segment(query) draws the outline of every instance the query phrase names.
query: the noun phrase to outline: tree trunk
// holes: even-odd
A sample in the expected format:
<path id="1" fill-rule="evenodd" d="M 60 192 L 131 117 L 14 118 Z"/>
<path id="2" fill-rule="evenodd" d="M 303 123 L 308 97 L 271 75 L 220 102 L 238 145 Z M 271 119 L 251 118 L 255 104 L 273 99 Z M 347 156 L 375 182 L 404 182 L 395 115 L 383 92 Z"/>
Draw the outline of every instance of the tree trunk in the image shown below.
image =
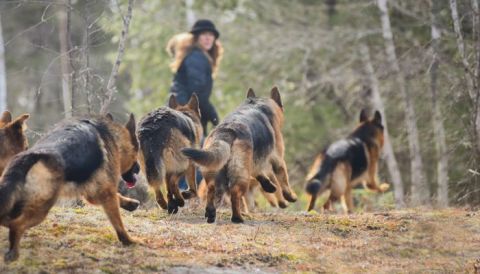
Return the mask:
<path id="1" fill-rule="evenodd" d="M 478 75 L 478 69 L 473 73 L 465 51 L 465 46 L 458 13 L 456 0 L 450 0 L 450 6 L 452 19 L 457 39 L 457 46 L 464 69 L 468 92 L 474 106 L 472 113 L 472 117 L 474 126 L 474 140 L 473 140 L 477 154 L 480 154 L 480 102 L 479 98 Z M 473 22 L 474 20 L 473 30 L 477 43 L 476 47 L 477 55 L 477 61 L 480 48 L 478 43 L 480 43 L 478 35 L 479 33 L 478 18 L 478 3 L 474 0 L 472 0 L 472 7 L 474 11 Z M 479 63 L 476 67 L 478 67 Z"/>
<path id="2" fill-rule="evenodd" d="M 396 208 L 401 208 L 405 206 L 404 197 L 404 189 L 401 175 L 390 139 L 383 100 L 380 94 L 378 79 L 377 78 L 372 64 L 368 47 L 363 42 L 360 46 L 360 52 L 368 78 L 369 83 L 372 93 L 371 99 L 373 107 L 381 112 L 384 128 L 384 149 L 383 149 L 387 164 L 388 169 L 394 188 L 394 193 Z"/>
<path id="3" fill-rule="evenodd" d="M 63 105 L 64 109 L 65 117 L 68 118 L 72 116 L 72 108 L 71 85 L 71 77 L 69 67 L 69 46 L 68 39 L 69 35 L 68 30 L 69 29 L 68 22 L 68 10 L 67 1 L 64 1 L 65 5 L 61 5 L 58 11 L 58 26 L 59 30 L 60 50 L 61 71 L 62 77 L 62 87 Z"/>
<path id="4" fill-rule="evenodd" d="M 78 75 L 77 71 L 78 69 L 77 65 L 78 61 L 76 58 L 77 54 L 76 55 L 77 47 L 73 46 L 71 36 L 71 0 L 65 0 L 67 5 L 67 30 L 68 56 L 70 68 L 71 69 L 70 76 L 70 87 L 72 116 L 78 115 L 76 114 L 78 106 L 77 105 L 78 101 L 77 86 L 77 79 Z"/>
<path id="5" fill-rule="evenodd" d="M 472 0 L 473 18 L 473 29 L 475 45 L 475 54 L 476 58 L 475 62 L 476 62 L 474 70 L 473 80 L 475 91 L 473 92 L 475 95 L 474 102 L 473 100 L 475 106 L 474 110 L 475 132 L 477 152 L 477 155 L 480 155 L 480 21 L 479 6 L 477 0 Z"/>
<path id="6" fill-rule="evenodd" d="M 439 207 L 448 207 L 448 154 L 445 136 L 445 130 L 443 124 L 443 118 L 438 100 L 438 87 L 437 83 L 439 62 L 439 46 L 441 34 L 437 17 L 440 9 L 438 1 L 432 1 L 431 12 L 431 33 L 432 41 L 431 45 L 432 61 L 430 68 L 430 86 L 433 111 L 433 123 L 435 144 L 437 155 L 437 202 Z"/>
<path id="7" fill-rule="evenodd" d="M 421 155 L 415 111 L 411 97 L 405 83 L 405 78 L 400 68 L 397 57 L 396 58 L 395 48 L 387 6 L 387 0 L 376 0 L 381 13 L 382 31 L 385 43 L 387 58 L 393 72 L 394 72 L 396 79 L 396 83 L 400 90 L 400 95 L 401 95 L 405 105 L 406 123 L 408 136 L 409 152 L 411 160 L 411 188 L 412 204 L 416 206 L 429 203 L 430 193 L 424 172 L 423 163 Z"/>
<path id="8" fill-rule="evenodd" d="M 195 0 L 185 0 L 186 8 L 186 18 L 187 28 L 191 28 L 195 22 L 196 21 L 196 17 L 193 9 L 194 1 Z"/>
<path id="9" fill-rule="evenodd" d="M 124 54 L 126 41 L 128 36 L 129 25 L 131 20 L 133 11 L 133 7 L 135 0 L 129 0 L 128 3 L 127 15 L 124 18 L 121 14 L 123 21 L 123 28 L 121 34 L 121 36 L 118 47 L 116 60 L 114 64 L 107 84 L 106 93 L 106 98 L 101 107 L 100 112 L 102 114 L 106 114 L 109 107 L 117 90 L 116 85 L 116 80 L 118 76 L 118 71 Z"/>
<path id="10" fill-rule="evenodd" d="M 92 22 L 91 21 L 91 14 L 90 3 L 85 3 L 84 18 L 85 29 L 83 41 L 83 49 L 82 53 L 84 61 L 82 72 L 80 77 L 82 78 L 83 82 L 83 90 L 85 93 L 86 102 L 87 106 L 87 112 L 89 115 L 93 113 L 92 106 L 93 108 L 93 96 L 90 84 L 90 74 L 91 76 L 90 67 L 90 38 L 91 32 L 90 30 Z"/>
<path id="11" fill-rule="evenodd" d="M 1 14 L 0 17 L 0 111 L 3 111 L 7 109 L 7 83 L 5 60 L 5 50 L 3 36 L 3 31 L 1 21 Z"/>

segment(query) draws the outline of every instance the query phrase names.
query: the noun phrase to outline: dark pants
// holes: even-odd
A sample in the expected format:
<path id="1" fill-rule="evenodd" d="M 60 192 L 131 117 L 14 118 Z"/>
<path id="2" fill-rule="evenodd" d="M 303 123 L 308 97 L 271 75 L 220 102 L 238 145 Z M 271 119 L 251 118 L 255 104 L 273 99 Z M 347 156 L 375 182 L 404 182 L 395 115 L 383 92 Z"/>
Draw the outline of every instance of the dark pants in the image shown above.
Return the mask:
<path id="1" fill-rule="evenodd" d="M 185 178 L 185 176 L 182 176 L 179 180 L 178 184 L 180 189 L 183 190 L 189 189 L 188 188 L 188 184 Z M 197 167 L 196 169 L 196 178 L 197 186 L 198 186 L 203 178 L 203 177 L 199 169 Z M 200 146 L 202 147 L 205 138 L 202 138 L 200 142 Z"/>
<path id="2" fill-rule="evenodd" d="M 188 189 L 188 185 L 186 180 L 185 177 L 186 176 L 182 176 L 178 182 L 180 190 L 186 190 Z M 197 167 L 196 170 L 196 177 L 197 187 L 203 178 L 201 173 L 199 169 Z"/>

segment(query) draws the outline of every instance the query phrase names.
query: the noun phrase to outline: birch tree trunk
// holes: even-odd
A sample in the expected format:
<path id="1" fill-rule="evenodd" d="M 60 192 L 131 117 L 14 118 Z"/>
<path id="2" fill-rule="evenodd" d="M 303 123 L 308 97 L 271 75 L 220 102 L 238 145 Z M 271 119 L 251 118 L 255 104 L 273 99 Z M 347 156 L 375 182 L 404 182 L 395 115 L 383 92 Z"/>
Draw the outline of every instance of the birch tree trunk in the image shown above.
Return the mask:
<path id="1" fill-rule="evenodd" d="M 430 193 L 424 172 L 423 163 L 421 155 L 415 111 L 411 97 L 405 83 L 405 78 L 400 68 L 396 54 L 388 11 L 387 4 L 387 0 L 376 0 L 381 13 L 382 31 L 385 43 L 387 58 L 396 79 L 396 85 L 399 87 L 401 95 L 405 105 L 406 122 L 408 138 L 409 152 L 411 160 L 411 189 L 412 205 L 416 206 L 429 203 Z"/>
<path id="2" fill-rule="evenodd" d="M 379 84 L 372 64 L 368 46 L 362 43 L 360 46 L 360 54 L 367 74 L 370 87 L 372 92 L 372 96 L 371 98 L 373 107 L 381 112 L 384 128 L 384 145 L 383 152 L 385 156 L 389 173 L 394 187 L 394 193 L 396 208 L 401 208 L 405 206 L 404 197 L 404 189 L 401 175 L 390 139 L 385 111 L 384 103 L 380 93 Z"/>
<path id="3" fill-rule="evenodd" d="M 60 50 L 60 56 L 62 79 L 62 89 L 63 105 L 64 109 L 65 117 L 68 118 L 72 116 L 72 108 L 71 85 L 71 77 L 69 67 L 69 59 L 68 28 L 68 15 L 66 1 L 64 1 L 65 5 L 61 5 L 58 11 L 58 26 L 59 30 Z"/>
<path id="4" fill-rule="evenodd" d="M 431 34 L 432 40 L 431 45 L 432 61 L 429 72 L 430 80 L 430 87 L 433 111 L 433 122 L 435 145 L 437 156 L 437 200 L 438 206 L 444 207 L 448 207 L 448 154 L 447 150 L 444 125 L 443 124 L 443 118 L 438 100 L 438 87 L 437 83 L 439 62 L 439 46 L 441 34 L 437 17 L 440 8 L 438 1 L 432 1 L 431 12 Z"/>
<path id="5" fill-rule="evenodd" d="M 5 56 L 5 51 L 3 35 L 3 31 L 1 21 L 1 14 L 0 16 L 0 111 L 3 111 L 7 109 L 7 88 L 6 75 Z"/>
<path id="6" fill-rule="evenodd" d="M 195 22 L 196 21 L 196 17 L 193 9 L 194 1 L 195 0 L 185 0 L 186 8 L 186 18 L 187 28 L 191 28 Z"/>
<path id="7" fill-rule="evenodd" d="M 84 15 L 85 25 L 85 29 L 83 43 L 83 53 L 82 51 L 84 62 L 84 66 L 82 70 L 83 72 L 83 89 L 85 93 L 86 102 L 87 106 L 87 113 L 92 115 L 93 100 L 93 96 L 90 84 L 90 40 L 91 30 L 90 32 L 91 24 L 91 12 L 89 2 L 85 6 Z"/>
<path id="8" fill-rule="evenodd" d="M 469 95 L 472 101 L 474 106 L 472 114 L 472 118 L 474 122 L 474 143 L 477 154 L 480 154 L 480 102 L 479 98 L 478 75 L 478 66 L 480 65 L 480 61 L 478 61 L 480 50 L 479 45 L 480 41 L 478 36 L 479 32 L 478 19 L 479 21 L 478 8 L 478 3 L 474 0 L 472 0 L 472 7 L 474 11 L 473 22 L 474 20 L 473 31 L 476 38 L 477 64 L 475 72 L 473 72 L 465 51 L 465 46 L 459 17 L 457 7 L 457 0 L 450 0 L 450 6 L 452 19 L 456 36 L 457 47 L 465 72 L 465 78 Z"/>

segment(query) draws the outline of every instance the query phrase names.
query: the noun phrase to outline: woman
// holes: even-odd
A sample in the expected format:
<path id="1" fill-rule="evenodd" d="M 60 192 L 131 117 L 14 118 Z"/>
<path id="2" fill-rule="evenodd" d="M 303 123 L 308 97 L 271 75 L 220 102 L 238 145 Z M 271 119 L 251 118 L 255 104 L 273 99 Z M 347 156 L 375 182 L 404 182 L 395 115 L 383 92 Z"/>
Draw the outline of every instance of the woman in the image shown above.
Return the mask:
<path id="1" fill-rule="evenodd" d="M 203 19 L 196 22 L 189 33 L 178 34 L 171 38 L 167 45 L 167 52 L 175 57 L 170 66 L 175 75 L 173 81 L 170 92 L 176 96 L 178 103 L 182 104 L 186 104 L 195 91 L 199 99 L 199 106 L 201 114 L 201 121 L 205 137 L 207 134 L 207 123 L 210 121 L 214 126 L 218 124 L 219 120 L 216 110 L 209 100 L 212 91 L 213 79 L 217 71 L 223 53 L 223 49 L 218 39 L 220 34 L 211 21 Z"/>

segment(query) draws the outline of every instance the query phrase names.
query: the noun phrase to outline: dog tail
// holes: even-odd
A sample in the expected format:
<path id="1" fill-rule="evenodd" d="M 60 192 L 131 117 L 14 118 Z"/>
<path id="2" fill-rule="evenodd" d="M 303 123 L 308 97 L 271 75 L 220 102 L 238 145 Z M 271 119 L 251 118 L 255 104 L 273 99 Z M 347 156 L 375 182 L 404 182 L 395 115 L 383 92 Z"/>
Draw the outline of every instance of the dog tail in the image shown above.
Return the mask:
<path id="1" fill-rule="evenodd" d="M 337 164 L 337 160 L 327 156 L 323 161 L 318 171 L 313 178 L 310 179 L 307 184 L 306 189 L 307 193 L 311 195 L 316 195 L 321 191 L 327 188 L 329 186 L 325 183 L 335 168 Z"/>
<path id="2" fill-rule="evenodd" d="M 186 148 L 182 149 L 182 153 L 189 158 L 199 165 L 207 168 L 211 170 L 220 170 L 227 162 L 230 157 L 231 151 L 231 146 L 235 137 L 234 132 L 218 132 L 210 138 L 215 139 L 204 149 L 200 149 Z"/>
<path id="3" fill-rule="evenodd" d="M 21 195 L 26 179 L 26 175 L 33 165 L 46 156 L 45 154 L 26 153 L 22 153 L 15 156 L 11 161 L 7 167 L 0 182 L 0 221 L 6 216 L 11 214 L 12 210 L 21 205 Z"/>
<path id="4" fill-rule="evenodd" d="M 161 180 L 162 176 L 162 163 L 161 152 L 157 149 L 146 144 L 141 144 L 142 153 L 144 158 L 145 168 L 145 173 L 148 182 L 158 181 Z"/>

